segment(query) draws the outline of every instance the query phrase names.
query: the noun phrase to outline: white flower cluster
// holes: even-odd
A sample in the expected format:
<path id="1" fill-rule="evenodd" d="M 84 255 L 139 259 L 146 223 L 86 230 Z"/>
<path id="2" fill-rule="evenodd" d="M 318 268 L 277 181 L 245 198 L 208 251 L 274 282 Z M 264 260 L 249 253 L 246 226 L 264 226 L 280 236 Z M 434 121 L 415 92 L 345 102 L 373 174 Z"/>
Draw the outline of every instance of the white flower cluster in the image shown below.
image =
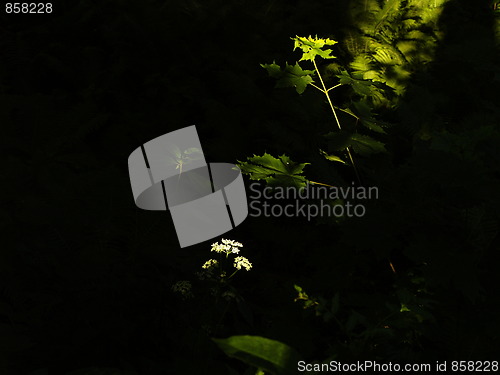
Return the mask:
<path id="1" fill-rule="evenodd" d="M 214 251 L 218 253 L 223 253 L 230 254 L 232 253 L 237 254 L 241 251 L 240 250 L 239 248 L 244 246 L 242 244 L 233 240 L 223 239 L 222 240 L 222 245 L 217 242 L 213 244 L 212 245 L 211 251 Z"/>
<path id="2" fill-rule="evenodd" d="M 203 264 L 201 272 L 195 272 L 199 280 L 203 280 L 216 279 L 222 281 L 229 279 L 239 270 L 243 268 L 249 271 L 252 267 L 252 265 L 247 258 L 239 256 L 234 259 L 233 265 L 237 269 L 227 278 L 226 272 L 222 268 L 222 260 L 218 261 L 215 259 L 210 259 Z M 217 242 L 211 245 L 211 251 L 221 254 L 225 254 L 227 259 L 230 254 L 237 254 L 241 251 L 239 248 L 244 246 L 242 244 L 233 240 L 226 239 L 222 239 L 221 244 Z"/>
<path id="3" fill-rule="evenodd" d="M 230 265 L 229 255 L 238 254 L 243 246 L 242 244 L 233 240 L 226 239 L 222 239 L 221 244 L 217 242 L 212 245 L 211 250 L 219 254 L 220 260 L 212 259 L 207 260 L 201 267 L 202 269 L 194 273 L 200 281 L 206 280 L 212 283 L 215 282 L 215 286 L 209 288 L 209 293 L 218 298 L 221 297 L 227 301 L 234 300 L 239 301 L 238 292 L 226 289 L 231 286 L 227 282 L 242 268 L 248 271 L 252 268 L 252 263 L 245 257 L 239 256 L 235 256 L 233 265 L 236 269 L 228 276 L 229 271 L 224 269 L 223 265 Z M 183 280 L 175 283 L 171 286 L 172 291 L 181 294 L 183 299 L 193 298 L 192 285 L 190 281 Z"/>
<path id="4" fill-rule="evenodd" d="M 243 267 L 244 268 L 248 271 L 252 268 L 252 265 L 247 258 L 240 256 L 238 257 L 236 257 L 234 261 L 234 267 L 238 270 L 239 270 Z"/>
<path id="5" fill-rule="evenodd" d="M 204 263 L 202 267 L 204 269 L 208 269 L 212 267 L 217 265 L 218 263 L 218 261 L 214 259 L 210 259 Z"/>
<path id="6" fill-rule="evenodd" d="M 213 278 L 213 274 L 215 270 L 215 268 L 219 263 L 217 260 L 213 259 L 209 259 L 209 260 L 205 262 L 202 266 L 203 270 L 201 272 L 197 272 L 195 273 L 198 277 L 199 280 L 204 280 Z"/>

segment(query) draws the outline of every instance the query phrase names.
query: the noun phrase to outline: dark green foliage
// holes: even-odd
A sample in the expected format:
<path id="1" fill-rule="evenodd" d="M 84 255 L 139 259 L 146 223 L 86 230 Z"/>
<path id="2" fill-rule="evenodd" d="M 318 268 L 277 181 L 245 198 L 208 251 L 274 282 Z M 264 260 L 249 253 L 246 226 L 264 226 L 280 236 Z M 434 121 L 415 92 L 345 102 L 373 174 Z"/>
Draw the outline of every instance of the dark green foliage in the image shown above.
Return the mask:
<path id="1" fill-rule="evenodd" d="M 302 94 L 308 84 L 314 82 L 311 76 L 315 72 L 312 70 L 303 70 L 297 62 L 295 65 L 290 65 L 286 62 L 285 68 L 281 70 L 280 66 L 274 63 L 270 64 L 261 64 L 261 66 L 267 70 L 269 75 L 277 80 L 276 86 L 277 88 L 286 87 L 295 87 L 298 94 Z"/>
<path id="2" fill-rule="evenodd" d="M 303 169 L 308 163 L 298 163 L 294 162 L 286 155 L 279 156 L 279 159 L 266 153 L 262 156 L 255 155 L 252 157 L 248 157 L 246 162 L 238 162 L 238 168 L 245 174 L 249 175 L 251 180 L 265 180 L 268 185 L 273 186 L 288 186 L 301 187 L 305 186 L 307 181 L 304 176 L 300 175 L 303 173 Z"/>
<path id="3" fill-rule="evenodd" d="M 301 359 L 299 354 L 287 345 L 277 341 L 257 336 L 233 336 L 226 339 L 214 339 L 214 342 L 229 356 L 239 359 L 248 364 L 262 370 L 266 373 L 278 375 L 289 375 L 297 373 L 297 364 Z"/>
<path id="4" fill-rule="evenodd" d="M 357 134 L 357 129 L 351 129 L 347 138 L 337 114 L 337 109 L 356 118 L 356 125 L 359 121 L 368 128 L 379 133 L 385 133 L 381 126 L 385 122 L 375 120 L 369 106 L 366 102 L 378 92 L 375 88 L 389 89 L 386 85 L 372 80 L 360 78 L 358 73 L 353 75 L 344 70 L 340 70 L 341 75 L 337 75 L 338 82 L 335 86 L 327 87 L 317 65 L 316 56 L 325 59 L 334 59 L 331 49 L 323 49 L 327 46 L 336 44 L 337 42 L 328 38 L 308 37 L 302 37 L 296 36 L 294 40 L 294 49 L 302 49 L 302 56 L 299 61 L 309 61 L 314 65 L 314 70 L 303 71 L 298 62 L 293 66 L 287 64 L 284 70 L 274 63 L 270 64 L 261 64 L 268 72 L 271 77 L 277 79 L 276 87 L 295 87 L 299 94 L 303 93 L 307 85 L 310 85 L 324 94 L 339 130 L 338 134 L 330 133 L 325 136 L 330 140 L 330 151 L 341 151 L 345 150 L 359 182 L 361 181 L 351 151 L 365 156 L 371 154 L 385 151 L 384 145 L 367 135 Z M 361 116 L 356 115 L 350 107 L 340 108 L 332 103 L 330 91 L 344 85 L 350 85 L 353 90 L 350 106 L 356 110 Z M 324 156 L 326 160 L 348 164 L 338 156 L 320 150 L 320 154 Z M 317 74 L 320 83 L 316 86 L 310 75 Z M 258 171 L 246 170 L 251 175 L 258 175 Z"/>
<path id="5" fill-rule="evenodd" d="M 413 73 L 432 61 L 437 43 L 442 35 L 437 24 L 445 0 L 391 0 L 387 1 L 371 0 L 355 0 L 350 3 L 351 26 L 345 29 L 345 45 L 352 60 L 350 67 L 364 78 L 384 83 L 393 88 L 398 96 L 404 95 L 407 84 Z M 388 96 L 386 91 L 379 90 L 372 97 L 372 101 L 375 107 L 396 105 L 395 97 Z"/>
<path id="6" fill-rule="evenodd" d="M 386 151 L 383 144 L 367 136 L 355 133 L 351 133 L 346 131 L 341 131 L 339 132 L 332 132 L 325 135 L 325 137 L 328 141 L 328 146 L 331 151 L 341 151 L 351 146 L 355 152 L 361 155 L 367 156 L 372 154 Z"/>

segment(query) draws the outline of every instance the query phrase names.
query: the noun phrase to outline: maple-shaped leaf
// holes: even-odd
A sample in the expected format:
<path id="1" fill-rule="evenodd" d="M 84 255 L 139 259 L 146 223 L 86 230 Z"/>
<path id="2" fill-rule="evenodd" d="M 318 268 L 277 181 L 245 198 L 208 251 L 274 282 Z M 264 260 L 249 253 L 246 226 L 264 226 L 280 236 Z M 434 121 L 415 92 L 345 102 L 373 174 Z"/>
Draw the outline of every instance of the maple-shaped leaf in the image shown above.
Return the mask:
<path id="1" fill-rule="evenodd" d="M 366 97 L 373 97 L 382 92 L 387 96 L 392 97 L 394 94 L 394 89 L 390 87 L 386 84 L 381 82 L 370 79 L 365 79 L 361 73 L 354 72 L 350 73 L 344 70 L 342 70 L 339 75 L 335 75 L 339 78 L 339 84 L 346 84 L 351 86 L 355 93 L 361 96 Z"/>
<path id="2" fill-rule="evenodd" d="M 255 375 L 266 374 L 271 374 L 280 375 L 297 373 L 296 369 L 297 365 L 301 360 L 300 354 L 294 349 L 279 341 L 273 340 L 259 336 L 242 335 L 238 336 L 233 336 L 223 339 L 211 338 L 227 356 L 237 359 L 252 367 L 258 369 Z"/>
<path id="3" fill-rule="evenodd" d="M 346 70 L 342 70 L 340 75 L 337 75 L 340 84 L 345 84 L 350 85 L 357 94 L 364 96 L 371 96 L 375 85 L 374 81 L 357 78 L 355 75 L 351 76 Z"/>
<path id="4" fill-rule="evenodd" d="M 295 38 L 291 38 L 294 42 L 294 50 L 298 48 L 302 49 L 303 55 L 299 61 L 306 60 L 313 61 L 317 55 L 325 59 L 331 59 L 337 57 L 331 55 L 332 51 L 331 49 L 327 49 L 323 50 L 325 45 L 333 45 L 339 42 L 328 38 L 324 39 L 315 37 L 302 37 L 296 36 Z"/>
<path id="5" fill-rule="evenodd" d="M 275 63 L 275 61 L 274 60 L 272 64 L 260 64 L 260 66 L 266 69 L 269 75 L 270 76 L 277 79 L 281 78 L 283 74 L 283 72 L 280 67 L 280 66 Z"/>
<path id="6" fill-rule="evenodd" d="M 311 76 L 315 72 L 312 70 L 303 70 L 297 62 L 295 65 L 289 65 L 287 62 L 283 70 L 282 68 L 274 62 L 271 64 L 261 64 L 261 66 L 267 70 L 269 75 L 270 76 L 278 80 L 276 86 L 277 88 L 284 87 L 295 87 L 298 94 L 302 94 L 305 90 L 306 86 L 310 83 L 314 82 Z"/>
<path id="7" fill-rule="evenodd" d="M 382 153 L 387 152 L 383 143 L 372 138 L 368 136 L 354 133 L 351 138 L 351 145 L 354 151 L 355 152 L 361 155 L 367 156 L 376 153 Z"/>
<path id="8" fill-rule="evenodd" d="M 347 164 L 346 162 L 339 157 L 335 155 L 331 154 L 331 155 L 320 149 L 320 154 L 324 156 L 327 160 L 332 161 L 341 162 L 339 163 Z"/>
<path id="9" fill-rule="evenodd" d="M 376 119 L 373 114 L 370 106 L 365 99 L 363 99 L 352 103 L 353 109 L 352 113 L 356 115 L 359 119 L 362 125 L 363 125 L 369 129 L 374 131 L 378 133 L 384 134 L 387 132 L 382 128 L 390 126 L 389 124 L 383 121 Z"/>
<path id="10" fill-rule="evenodd" d="M 376 153 L 386 152 L 384 144 L 368 136 L 341 130 L 341 131 L 333 132 L 323 135 L 328 141 L 329 149 L 333 151 L 340 151 L 344 150 L 348 147 L 352 147 L 353 151 L 361 155 L 366 156 Z"/>
<path id="11" fill-rule="evenodd" d="M 351 143 L 352 133 L 344 130 L 339 131 L 330 132 L 322 136 L 327 139 L 328 143 L 328 147 L 329 151 L 340 151 L 344 150 L 349 147 Z"/>
<path id="12" fill-rule="evenodd" d="M 293 162 L 287 155 L 282 155 L 276 158 L 269 154 L 265 153 L 261 156 L 254 155 L 253 157 L 248 157 L 246 162 L 238 161 L 237 165 L 243 174 L 249 175 L 251 180 L 265 180 L 268 185 L 273 186 L 293 186 L 299 188 L 305 187 L 308 181 L 305 177 L 301 175 L 303 172 L 303 168 L 310 163 L 299 163 Z"/>

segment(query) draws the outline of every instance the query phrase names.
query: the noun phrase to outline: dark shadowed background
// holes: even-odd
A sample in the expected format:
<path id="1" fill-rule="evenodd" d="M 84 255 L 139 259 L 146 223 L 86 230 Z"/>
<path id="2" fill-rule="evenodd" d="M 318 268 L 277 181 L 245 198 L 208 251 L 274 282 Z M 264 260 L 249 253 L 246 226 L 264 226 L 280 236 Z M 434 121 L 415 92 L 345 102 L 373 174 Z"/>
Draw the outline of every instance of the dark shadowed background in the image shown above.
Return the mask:
<path id="1" fill-rule="evenodd" d="M 0 373 L 8 375 L 87 374 L 255 374 L 251 367 L 225 355 L 209 338 L 248 334 L 279 340 L 296 349 L 309 362 L 335 359 L 344 362 L 371 359 L 404 363 L 462 360 L 498 360 L 500 352 L 498 249 L 500 167 L 498 17 L 493 3 L 470 0 L 450 0 L 435 10 L 429 1 L 397 1 L 388 14 L 397 19 L 412 5 L 414 23 L 436 11 L 436 22 L 425 24 L 412 34 L 387 26 L 383 35 L 375 25 L 370 45 L 361 19 L 353 16 L 353 7 L 384 6 L 384 1 L 281 0 L 99 1 L 54 1 L 51 14 L 13 14 L 1 9 L 0 28 L 0 230 Z M 333 47 L 339 66 L 349 67 L 382 48 L 401 51 L 404 43 L 418 42 L 418 54 L 388 68 L 382 60 L 372 61 L 371 67 L 399 92 L 398 102 L 373 109 L 390 127 L 385 135 L 373 135 L 386 145 L 387 154 L 358 158 L 364 184 L 379 187 L 380 199 L 369 203 L 366 217 L 346 221 L 251 217 L 224 237 L 240 241 L 254 268 L 237 274 L 233 283 L 243 299 L 239 302 L 217 302 L 194 274 L 210 256 L 210 241 L 180 250 L 170 213 L 138 210 L 133 201 L 126 160 L 133 150 L 155 137 L 189 125 L 196 125 L 205 156 L 209 162 L 238 163 L 255 154 L 289 155 L 294 161 L 312 163 L 304 169 L 309 179 L 335 185 L 349 185 L 355 176 L 350 168 L 330 162 L 320 155 L 321 135 L 336 129 L 323 97 L 310 87 L 302 96 L 291 89 L 279 89 L 259 64 L 299 60 L 290 38 L 298 35 L 337 39 L 340 43 Z M 178 280 L 192 280 L 198 287 L 192 299 L 183 299 L 170 288 Z M 303 308 L 293 284 L 297 284 L 321 302 L 325 309 Z M 341 91 L 337 100 L 348 100 L 350 93 Z M 337 69 L 322 61 L 321 70 Z"/>

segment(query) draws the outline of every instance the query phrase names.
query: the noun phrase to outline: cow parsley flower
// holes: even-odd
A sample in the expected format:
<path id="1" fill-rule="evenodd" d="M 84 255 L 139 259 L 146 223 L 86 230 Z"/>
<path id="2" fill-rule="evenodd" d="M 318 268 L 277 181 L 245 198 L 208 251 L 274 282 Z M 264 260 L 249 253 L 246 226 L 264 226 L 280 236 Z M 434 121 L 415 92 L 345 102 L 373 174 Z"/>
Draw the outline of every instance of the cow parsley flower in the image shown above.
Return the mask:
<path id="1" fill-rule="evenodd" d="M 239 248 L 244 246 L 242 244 L 233 240 L 226 239 L 222 239 L 222 245 L 217 242 L 212 244 L 211 252 L 212 251 L 214 251 L 218 253 L 224 253 L 227 255 L 226 256 L 232 253 L 237 254 L 241 251 L 240 250 Z"/>
<path id="2" fill-rule="evenodd" d="M 231 246 L 229 245 L 224 244 L 220 244 L 217 242 L 213 244 L 212 245 L 211 251 L 214 251 L 218 253 L 224 253 L 229 254 L 231 251 Z"/>
<path id="3" fill-rule="evenodd" d="M 234 267 L 238 270 L 242 269 L 240 268 L 245 268 L 248 272 L 252 267 L 252 265 L 247 258 L 239 256 L 240 257 L 236 257 L 234 261 Z"/>
<path id="4" fill-rule="evenodd" d="M 218 261 L 214 259 L 210 259 L 204 263 L 202 267 L 204 269 L 208 269 L 212 267 L 217 265 L 218 263 Z"/>
<path id="5" fill-rule="evenodd" d="M 222 243 L 226 245 L 230 245 L 236 247 L 242 247 L 244 246 L 240 243 L 233 240 L 223 239 L 222 238 Z"/>

